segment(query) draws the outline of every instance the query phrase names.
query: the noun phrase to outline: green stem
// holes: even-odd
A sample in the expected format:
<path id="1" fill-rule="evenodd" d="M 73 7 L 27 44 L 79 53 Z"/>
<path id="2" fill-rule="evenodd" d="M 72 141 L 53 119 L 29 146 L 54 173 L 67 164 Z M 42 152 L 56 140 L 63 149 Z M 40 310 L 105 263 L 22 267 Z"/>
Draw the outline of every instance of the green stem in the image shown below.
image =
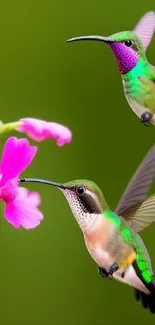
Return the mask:
<path id="1" fill-rule="evenodd" d="M 2 120 L 1 122 L 0 120 L 0 134 L 2 134 L 6 132 L 11 132 L 9 131 L 15 130 L 20 126 L 21 126 L 23 122 L 19 121 L 9 123 L 3 124 Z"/>

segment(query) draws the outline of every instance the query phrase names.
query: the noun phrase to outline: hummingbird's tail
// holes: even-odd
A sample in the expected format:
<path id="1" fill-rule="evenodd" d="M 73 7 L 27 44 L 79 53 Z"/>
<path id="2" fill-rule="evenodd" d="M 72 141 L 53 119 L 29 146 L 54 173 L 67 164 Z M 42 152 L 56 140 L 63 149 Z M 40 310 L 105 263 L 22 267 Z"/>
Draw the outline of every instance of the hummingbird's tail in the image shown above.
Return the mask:
<path id="1" fill-rule="evenodd" d="M 139 278 L 143 283 L 146 287 L 150 293 L 149 294 L 145 294 L 145 293 L 140 291 L 136 289 L 135 288 L 135 293 L 136 299 L 137 301 L 141 301 L 142 304 L 145 309 L 149 309 L 151 312 L 151 313 L 155 314 L 155 282 L 153 278 L 153 273 L 152 276 L 152 280 L 148 283 L 144 280 L 140 270 L 138 266 L 136 261 L 134 261 L 133 264 L 132 264 L 136 273 Z"/>
<path id="2" fill-rule="evenodd" d="M 136 289 L 135 290 L 135 296 L 137 301 L 141 301 L 142 304 L 145 309 L 149 309 L 151 312 L 151 313 L 155 314 L 155 293 L 152 293 L 148 295 Z"/>

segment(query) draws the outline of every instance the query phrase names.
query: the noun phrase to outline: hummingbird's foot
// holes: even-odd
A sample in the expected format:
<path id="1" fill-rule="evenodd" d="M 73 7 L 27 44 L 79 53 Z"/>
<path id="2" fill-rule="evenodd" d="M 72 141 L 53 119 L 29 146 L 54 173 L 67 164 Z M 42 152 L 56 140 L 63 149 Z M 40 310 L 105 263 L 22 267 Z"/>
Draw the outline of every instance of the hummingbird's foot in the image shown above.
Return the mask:
<path id="1" fill-rule="evenodd" d="M 148 126 L 148 122 L 150 122 L 150 121 L 153 116 L 150 112 L 146 111 L 141 115 L 141 123 L 142 121 L 143 125 Z"/>
<path id="2" fill-rule="evenodd" d="M 117 263 L 113 263 L 115 264 L 112 264 L 109 270 L 109 277 L 112 278 L 113 278 L 113 273 L 118 270 L 119 267 Z"/>
<path id="3" fill-rule="evenodd" d="M 102 269 L 99 265 L 98 270 L 99 273 L 102 277 L 107 278 L 109 277 L 109 273 L 103 268 Z"/>

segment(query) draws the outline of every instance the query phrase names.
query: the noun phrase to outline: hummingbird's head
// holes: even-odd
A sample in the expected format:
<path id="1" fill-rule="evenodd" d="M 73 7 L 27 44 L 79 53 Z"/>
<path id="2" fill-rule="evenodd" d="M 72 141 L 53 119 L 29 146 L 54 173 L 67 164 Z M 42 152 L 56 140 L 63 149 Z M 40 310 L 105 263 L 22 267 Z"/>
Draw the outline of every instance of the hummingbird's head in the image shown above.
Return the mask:
<path id="1" fill-rule="evenodd" d="M 141 19 L 136 26 L 133 31 L 129 31 L 121 32 L 114 34 L 108 37 L 100 36 L 83 36 L 75 38 L 70 39 L 66 42 L 70 42 L 84 40 L 100 41 L 106 43 L 111 49 L 116 59 L 119 70 L 121 74 L 126 74 L 135 67 L 139 59 L 145 59 L 145 52 L 152 38 L 154 32 L 155 26 L 155 16 L 154 12 L 147 12 Z"/>
<path id="2" fill-rule="evenodd" d="M 55 186 L 60 189 L 66 198 L 72 211 L 72 212 L 80 227 L 84 232 L 91 228 L 96 220 L 99 214 L 100 214 L 109 208 L 105 200 L 102 192 L 98 186 L 94 182 L 86 180 L 77 180 L 62 184 L 44 180 L 40 179 L 30 178 L 20 179 L 21 182 L 37 182 L 51 185 Z"/>
<path id="3" fill-rule="evenodd" d="M 102 192 L 98 186 L 93 182 L 88 180 L 76 180 L 64 184 L 64 188 L 61 188 L 61 190 L 65 196 L 69 204 L 73 214 L 75 218 L 79 224 L 82 230 L 85 231 L 90 228 L 92 227 L 98 216 L 100 214 L 107 209 L 108 209 L 108 206 L 105 200 Z"/>

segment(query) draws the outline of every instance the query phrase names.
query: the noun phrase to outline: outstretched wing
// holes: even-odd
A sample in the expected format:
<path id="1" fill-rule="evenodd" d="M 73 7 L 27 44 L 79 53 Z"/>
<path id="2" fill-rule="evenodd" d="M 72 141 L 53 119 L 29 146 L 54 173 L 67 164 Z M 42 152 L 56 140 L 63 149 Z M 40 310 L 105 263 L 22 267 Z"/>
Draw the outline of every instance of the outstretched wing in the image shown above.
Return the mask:
<path id="1" fill-rule="evenodd" d="M 135 233 L 137 233 L 148 227 L 151 223 L 155 221 L 155 195 L 151 195 L 153 196 L 148 197 L 145 201 L 140 204 L 139 203 L 132 206 L 128 209 L 127 209 L 121 214 L 132 229 Z"/>
<path id="2" fill-rule="evenodd" d="M 147 103 L 148 108 L 151 104 L 151 100 L 154 100 L 155 98 L 155 74 L 154 70 L 152 70 L 152 74 L 150 74 L 150 79 L 149 81 L 146 77 L 142 76 L 140 76 L 137 78 L 141 81 L 141 85 L 145 90 L 147 92 L 150 94 L 150 100 L 148 97 L 147 102 Z"/>
<path id="3" fill-rule="evenodd" d="M 140 20 L 135 27 L 133 31 L 134 31 L 136 35 L 140 38 L 145 50 L 146 50 L 150 43 L 155 29 L 155 13 L 152 11 L 148 12 L 140 19 Z"/>
<path id="4" fill-rule="evenodd" d="M 116 208 L 115 212 L 123 217 L 132 229 L 136 233 L 148 226 L 151 222 L 155 221 L 155 195 L 145 200 L 147 192 L 148 192 L 152 183 L 155 172 L 155 145 L 153 145 L 140 165 L 138 169 L 127 187 Z"/>

